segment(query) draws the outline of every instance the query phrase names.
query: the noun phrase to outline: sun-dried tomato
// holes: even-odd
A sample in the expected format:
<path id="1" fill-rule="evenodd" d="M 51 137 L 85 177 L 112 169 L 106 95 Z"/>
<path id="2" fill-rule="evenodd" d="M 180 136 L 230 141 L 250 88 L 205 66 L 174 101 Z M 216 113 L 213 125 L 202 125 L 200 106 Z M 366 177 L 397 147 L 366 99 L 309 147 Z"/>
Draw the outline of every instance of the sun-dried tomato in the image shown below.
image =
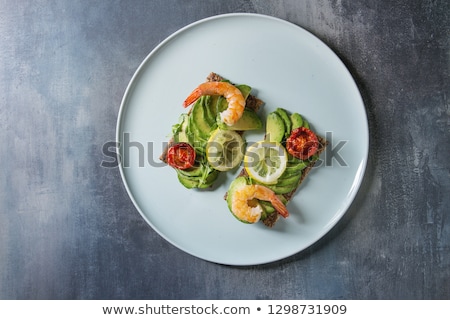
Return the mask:
<path id="1" fill-rule="evenodd" d="M 286 142 L 286 148 L 289 153 L 293 156 L 302 160 L 306 160 L 317 152 L 319 146 L 319 142 L 317 137 L 313 131 L 304 127 L 300 127 L 293 130 L 290 135 Z"/>
<path id="2" fill-rule="evenodd" d="M 193 147 L 189 144 L 184 142 L 180 142 L 173 145 L 168 149 L 167 156 L 167 161 L 169 165 L 175 168 L 183 170 L 191 167 L 195 164 L 196 153 Z"/>

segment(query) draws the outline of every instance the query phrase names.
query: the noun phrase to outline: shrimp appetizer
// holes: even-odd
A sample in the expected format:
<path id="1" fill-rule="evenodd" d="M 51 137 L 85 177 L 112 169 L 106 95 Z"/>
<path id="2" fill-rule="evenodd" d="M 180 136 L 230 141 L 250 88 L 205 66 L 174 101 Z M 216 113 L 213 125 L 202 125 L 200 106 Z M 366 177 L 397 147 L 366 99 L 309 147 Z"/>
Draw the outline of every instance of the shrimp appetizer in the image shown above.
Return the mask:
<path id="1" fill-rule="evenodd" d="M 176 171 L 179 182 L 186 188 L 206 189 L 211 187 L 217 180 L 221 172 L 228 171 L 239 166 L 242 161 L 245 150 L 245 142 L 241 132 L 248 130 L 254 130 L 262 128 L 262 121 L 257 112 L 263 102 L 250 94 L 252 90 L 250 86 L 244 84 L 236 85 L 232 84 L 215 73 L 211 73 L 205 83 L 201 83 L 186 99 L 183 104 L 185 108 L 192 105 L 189 111 L 181 115 L 178 123 L 172 126 L 172 137 L 160 158 L 163 161 Z"/>
<path id="2" fill-rule="evenodd" d="M 280 216 L 286 218 L 289 214 L 286 206 L 295 194 L 298 188 L 319 158 L 319 154 L 324 150 L 327 144 L 326 140 L 315 134 L 311 129 L 307 120 L 297 113 L 290 114 L 284 109 L 278 108 L 267 115 L 265 139 L 248 146 L 243 161 L 244 167 L 239 176 L 231 184 L 225 197 L 230 211 L 240 221 L 246 223 L 255 223 L 261 220 L 267 227 L 273 227 Z"/>
<path id="3" fill-rule="evenodd" d="M 239 186 L 233 190 L 233 194 L 230 195 L 231 209 L 232 212 L 238 220 L 247 223 L 255 223 L 259 221 L 263 213 L 263 209 L 258 201 L 269 201 L 278 212 L 285 218 L 289 216 L 289 213 L 285 205 L 270 188 L 255 184 L 249 185 L 245 184 Z"/>
<path id="4" fill-rule="evenodd" d="M 231 84 L 227 82 L 213 81 L 215 82 L 206 82 L 199 85 L 186 99 L 183 104 L 184 108 L 192 104 L 202 96 L 209 95 L 216 95 L 223 96 L 226 100 L 228 104 L 228 108 L 220 113 L 221 119 L 224 123 L 230 126 L 234 125 L 242 116 L 244 111 L 245 105 L 245 99 L 242 93 L 238 88 Z"/>

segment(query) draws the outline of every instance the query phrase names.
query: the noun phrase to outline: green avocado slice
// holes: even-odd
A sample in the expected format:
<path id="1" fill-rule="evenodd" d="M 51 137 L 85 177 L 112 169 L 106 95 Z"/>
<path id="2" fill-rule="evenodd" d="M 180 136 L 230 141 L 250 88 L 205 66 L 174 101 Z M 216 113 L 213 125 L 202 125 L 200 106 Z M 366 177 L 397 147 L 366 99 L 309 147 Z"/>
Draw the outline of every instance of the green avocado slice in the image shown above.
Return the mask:
<path id="1" fill-rule="evenodd" d="M 275 111 L 282 119 L 284 123 L 285 127 L 284 138 L 285 140 L 291 134 L 292 124 L 290 117 L 285 109 L 279 108 L 278 107 Z"/>
<path id="2" fill-rule="evenodd" d="M 290 117 L 291 118 L 292 126 L 292 130 L 296 129 L 300 127 L 302 127 L 303 123 L 303 119 L 301 115 L 297 113 L 293 113 Z"/>
<path id="3" fill-rule="evenodd" d="M 262 121 L 255 111 L 250 109 L 244 109 L 243 115 L 242 116 L 234 125 L 230 126 L 229 126 L 222 122 L 219 122 L 219 126 L 221 129 L 228 130 L 242 131 L 253 130 L 257 130 L 262 128 Z"/>
<path id="4" fill-rule="evenodd" d="M 266 129 L 266 139 L 270 141 L 281 143 L 284 137 L 285 133 L 285 126 L 284 122 L 279 114 L 272 112 L 267 116 Z"/>

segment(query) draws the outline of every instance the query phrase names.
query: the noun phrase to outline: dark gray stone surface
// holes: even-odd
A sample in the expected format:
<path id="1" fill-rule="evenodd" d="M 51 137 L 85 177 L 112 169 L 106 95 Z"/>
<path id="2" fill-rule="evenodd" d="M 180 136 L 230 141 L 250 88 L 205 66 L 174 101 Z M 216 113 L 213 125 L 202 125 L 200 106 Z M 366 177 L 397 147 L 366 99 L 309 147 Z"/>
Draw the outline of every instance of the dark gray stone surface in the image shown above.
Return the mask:
<path id="1" fill-rule="evenodd" d="M 374 299 L 450 299 L 450 293 L 450 81 L 450 6 L 447 0 L 395 0 L 365 1 L 361 0 L 209 1 L 160 0 L 156 1 L 0 1 L 0 164 L 0 299 Z M 346 64 L 359 86 L 367 108 L 371 139 L 369 165 L 359 194 L 346 215 L 330 233 L 309 249 L 285 260 L 267 265 L 241 268 L 218 265 L 197 259 L 168 244 L 145 223 L 133 206 L 123 186 L 118 170 L 102 168 L 102 145 L 115 139 L 115 127 L 121 98 L 132 75 L 145 56 L 159 43 L 177 29 L 201 18 L 228 12 L 255 12 L 282 18 L 309 30 L 332 48 Z"/>

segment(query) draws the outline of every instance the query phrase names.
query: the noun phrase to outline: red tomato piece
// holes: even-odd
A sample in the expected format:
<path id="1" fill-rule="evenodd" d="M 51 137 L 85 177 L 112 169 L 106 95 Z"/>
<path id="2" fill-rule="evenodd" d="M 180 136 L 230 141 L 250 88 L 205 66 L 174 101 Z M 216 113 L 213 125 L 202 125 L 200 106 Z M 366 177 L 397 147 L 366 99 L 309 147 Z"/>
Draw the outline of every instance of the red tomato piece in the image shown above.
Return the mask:
<path id="1" fill-rule="evenodd" d="M 304 127 L 300 127 L 293 130 L 290 135 L 286 142 L 286 147 L 289 153 L 293 156 L 302 160 L 306 160 L 307 159 L 317 152 L 319 146 L 319 142 L 317 137 L 314 132 Z"/>
<path id="2" fill-rule="evenodd" d="M 187 143 L 181 142 L 173 145 L 168 149 L 167 156 L 167 161 L 169 165 L 175 168 L 183 170 L 191 167 L 195 164 L 196 153 L 193 147 Z"/>

